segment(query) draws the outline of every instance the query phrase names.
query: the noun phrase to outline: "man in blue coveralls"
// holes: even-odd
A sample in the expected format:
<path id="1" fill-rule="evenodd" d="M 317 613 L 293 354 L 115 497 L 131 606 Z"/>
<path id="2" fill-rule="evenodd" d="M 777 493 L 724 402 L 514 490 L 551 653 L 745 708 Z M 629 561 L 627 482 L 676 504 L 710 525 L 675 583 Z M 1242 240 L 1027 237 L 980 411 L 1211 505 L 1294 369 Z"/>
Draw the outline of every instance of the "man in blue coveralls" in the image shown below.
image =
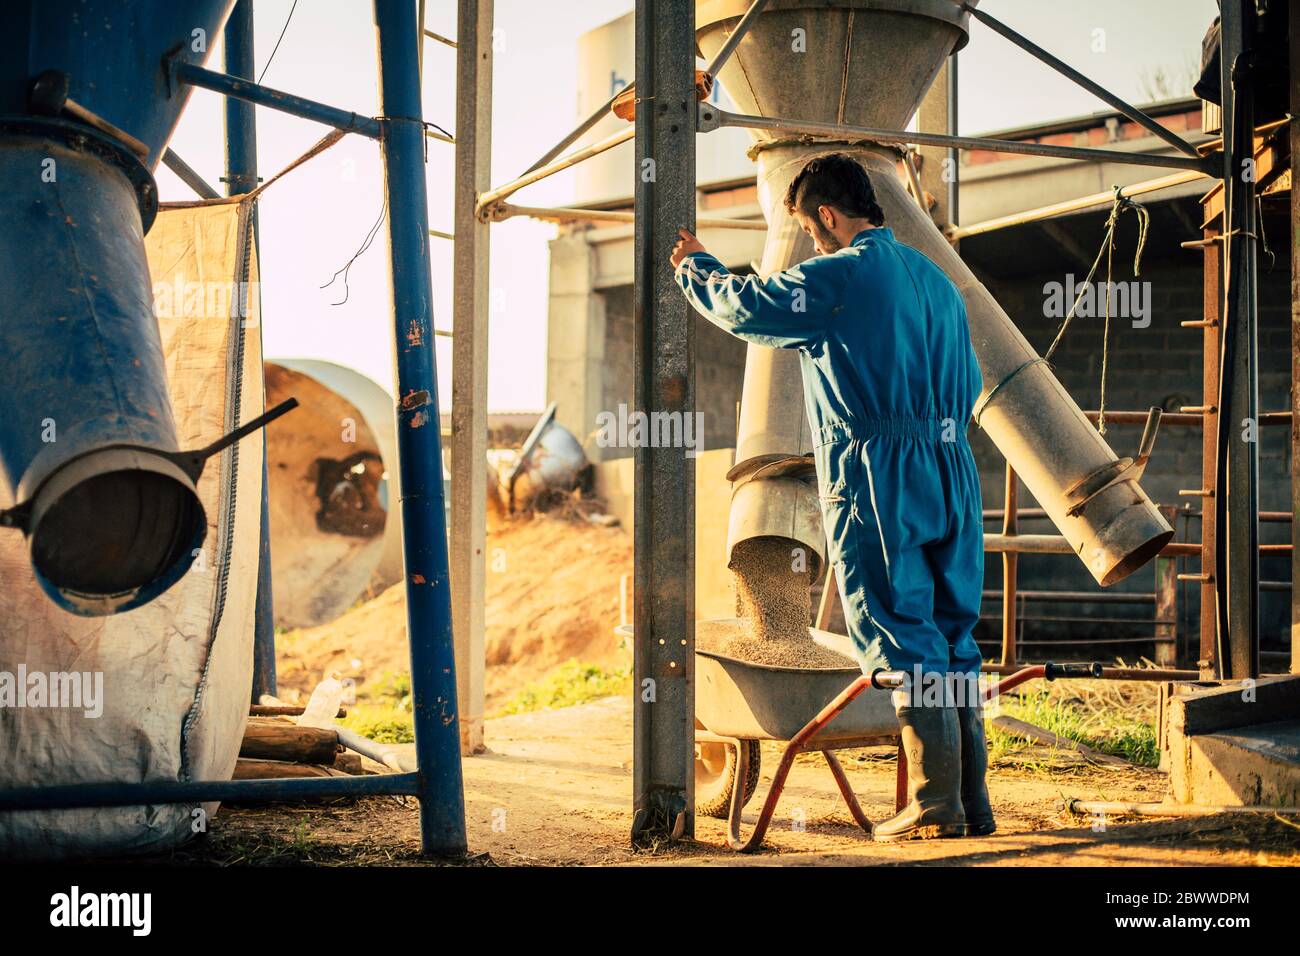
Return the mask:
<path id="1" fill-rule="evenodd" d="M 671 256 L 679 285 L 694 308 L 715 325 L 749 343 L 800 351 L 804 395 L 815 444 L 815 460 L 823 516 L 849 633 L 864 673 L 900 668 L 912 675 L 909 689 L 893 694 L 909 771 L 909 804 L 900 814 L 874 828 L 880 841 L 993 833 L 995 825 L 986 787 L 987 754 L 978 695 L 970 693 L 982 661 L 971 631 L 978 620 L 983 580 L 981 494 L 965 428 L 982 385 L 962 298 L 948 277 L 922 253 L 898 242 L 887 227 L 866 169 L 841 153 L 810 160 L 789 186 L 784 206 L 813 240 L 818 256 L 767 279 L 733 274 L 684 228 Z M 940 690 L 922 696 L 922 685 Z"/>

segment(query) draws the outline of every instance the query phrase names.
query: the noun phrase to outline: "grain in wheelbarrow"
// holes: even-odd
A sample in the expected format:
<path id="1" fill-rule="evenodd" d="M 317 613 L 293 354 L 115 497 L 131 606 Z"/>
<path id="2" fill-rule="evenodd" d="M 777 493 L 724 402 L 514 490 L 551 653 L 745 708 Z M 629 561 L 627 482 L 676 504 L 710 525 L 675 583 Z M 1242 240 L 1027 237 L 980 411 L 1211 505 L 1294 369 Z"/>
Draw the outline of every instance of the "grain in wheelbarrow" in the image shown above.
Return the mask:
<path id="1" fill-rule="evenodd" d="M 816 643 L 810 633 L 811 602 L 810 595 L 811 573 L 800 569 L 800 556 L 792 553 L 793 542 L 782 538 L 755 538 L 738 543 L 733 550 L 731 565 L 737 584 L 738 622 L 705 622 L 697 626 L 696 641 L 700 649 L 753 663 L 802 668 L 841 668 L 855 666 L 855 662 Z"/>

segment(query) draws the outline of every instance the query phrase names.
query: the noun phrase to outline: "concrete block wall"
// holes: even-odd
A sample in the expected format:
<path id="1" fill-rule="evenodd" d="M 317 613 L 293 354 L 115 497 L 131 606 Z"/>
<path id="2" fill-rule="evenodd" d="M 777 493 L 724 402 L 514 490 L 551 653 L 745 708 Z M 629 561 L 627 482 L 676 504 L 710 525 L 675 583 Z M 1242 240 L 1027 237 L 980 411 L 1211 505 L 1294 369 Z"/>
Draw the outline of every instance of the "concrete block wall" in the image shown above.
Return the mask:
<path id="1" fill-rule="evenodd" d="M 704 449 L 734 448 L 736 437 L 736 417 L 743 379 L 745 354 L 744 344 L 696 315 L 696 396 L 699 410 L 704 413 L 703 428 Z M 631 286 L 619 286 L 602 294 L 605 325 L 602 408 L 616 412 L 620 403 L 632 408 L 634 383 L 632 359 L 633 313 Z M 631 456 L 633 449 L 602 449 L 601 460 Z"/>
<path id="2" fill-rule="evenodd" d="M 1131 319 L 1112 319 L 1106 394 L 1107 409 L 1144 410 L 1156 404 L 1173 413 L 1183 406 L 1202 404 L 1202 330 L 1181 328 L 1179 322 L 1203 318 L 1200 254 L 1181 251 L 1181 257 L 1144 258 L 1141 279 L 1151 283 L 1150 327 L 1134 328 Z M 1271 273 L 1261 270 L 1259 289 L 1259 406 L 1262 412 L 1290 409 L 1290 278 L 1284 255 Z M 1154 502 L 1200 511 L 1201 499 L 1178 496 L 1178 490 L 1201 487 L 1201 429 L 1162 427 L 1142 485 Z M 1056 374 L 1083 410 L 1099 408 L 1104 319 L 1078 317 L 1073 321 L 1053 359 Z M 990 289 L 1036 350 L 1043 353 L 1054 337 L 1061 319 L 1043 316 L 1044 283 L 1063 280 L 1059 272 L 990 283 Z M 1260 429 L 1260 508 L 1266 511 L 1291 510 L 1289 430 L 1283 426 Z M 1092 589 L 1096 586 L 1081 564 L 1065 556 L 1028 556 L 1020 558 L 1019 585 L 1022 589 Z M 972 442 L 980 468 L 985 508 L 1003 507 L 1004 461 L 987 437 L 973 433 Z M 1263 648 L 1281 650 L 1289 639 L 1288 593 L 1272 592 L 1261 597 Z M 1133 455 L 1140 437 L 1141 426 L 1111 426 L 1105 437 L 1119 456 Z M 1184 628 L 1196 628 L 1198 599 L 1196 585 L 1184 584 L 1179 596 Z M 1290 580 L 1289 558 L 1264 557 L 1260 576 L 1266 580 Z M 1154 587 L 1154 567 L 1149 564 L 1115 588 L 1148 591 Z M 1267 544 L 1290 541 L 1289 524 L 1261 524 L 1261 540 Z M 1200 541 L 1200 521 L 1195 518 L 1178 520 L 1178 540 Z M 1001 563 L 996 556 L 987 556 L 986 587 L 1001 587 Z M 1053 533 L 1048 521 L 1021 522 L 1022 533 Z M 1148 613 L 1145 607 L 1128 606 L 1113 615 L 1134 618 Z M 1131 277 L 1131 257 L 1117 267 L 1116 276 Z M 1035 624 L 1036 634 L 1060 634 L 1064 629 Z M 1021 507 L 1037 506 L 1022 487 Z M 1196 573 L 1199 563 L 1188 560 L 1180 570 Z M 991 521 L 985 529 L 999 530 Z"/>

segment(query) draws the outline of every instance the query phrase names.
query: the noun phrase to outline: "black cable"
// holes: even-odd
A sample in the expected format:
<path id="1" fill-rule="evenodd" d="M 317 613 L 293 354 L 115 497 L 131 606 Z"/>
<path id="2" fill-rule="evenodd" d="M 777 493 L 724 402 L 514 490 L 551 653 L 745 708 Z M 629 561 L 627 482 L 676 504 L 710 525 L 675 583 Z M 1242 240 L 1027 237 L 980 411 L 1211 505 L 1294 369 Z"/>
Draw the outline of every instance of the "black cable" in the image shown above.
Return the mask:
<path id="1" fill-rule="evenodd" d="M 348 285 L 348 274 L 353 263 L 371 246 L 384 219 L 387 211 L 387 199 L 385 201 L 378 218 L 369 231 L 361 246 L 341 269 L 337 270 L 328 282 L 318 288 L 324 289 L 333 284 L 336 279 L 342 274 L 344 287 L 344 299 L 331 304 L 336 306 L 344 304 L 348 301 L 350 293 Z"/>
<path id="2" fill-rule="evenodd" d="M 260 85 L 274 58 L 277 52 L 295 12 L 299 0 L 294 0 L 281 32 L 266 63 L 258 77 L 257 82 Z"/>

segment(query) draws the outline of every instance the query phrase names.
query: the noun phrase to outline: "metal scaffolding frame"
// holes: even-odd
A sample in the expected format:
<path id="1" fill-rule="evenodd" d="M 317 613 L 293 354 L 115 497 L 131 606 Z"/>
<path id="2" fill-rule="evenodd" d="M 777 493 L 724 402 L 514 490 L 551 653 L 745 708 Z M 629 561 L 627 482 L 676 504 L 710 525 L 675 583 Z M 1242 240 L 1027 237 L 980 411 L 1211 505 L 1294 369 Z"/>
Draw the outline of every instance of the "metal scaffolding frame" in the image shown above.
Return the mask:
<path id="1" fill-rule="evenodd" d="M 438 414 L 427 240 L 448 235 L 428 228 L 419 73 L 421 30 L 412 0 L 374 0 L 380 43 L 382 116 L 365 117 L 229 75 L 172 61 L 169 79 L 367 136 L 382 143 L 388 195 L 398 379 L 398 427 L 418 772 L 382 776 L 263 781 L 100 784 L 0 793 L 0 810 L 398 792 L 420 798 L 423 847 L 432 854 L 465 851 L 460 749 L 477 745 L 458 703 L 458 686 L 471 698 L 476 694 L 472 660 L 482 656 L 483 494 L 486 388 L 488 223 L 512 214 L 562 213 L 503 204 L 515 191 L 631 139 L 636 142 L 634 367 L 637 409 L 648 413 L 685 411 L 694 404 L 694 324 L 666 256 L 679 227 L 695 227 L 695 134 L 728 126 L 961 149 L 985 149 L 1166 167 L 1227 180 L 1224 365 L 1221 381 L 1231 413 L 1255 415 L 1254 183 L 1241 183 L 1231 174 L 1251 146 L 1251 116 L 1235 99 L 1238 88 L 1249 89 L 1246 22 L 1255 14 L 1249 0 L 1223 0 L 1224 134 L 1222 162 L 1215 162 L 993 18 L 966 5 L 967 12 L 1183 152 L 1180 156 L 1047 146 L 933 133 L 845 126 L 730 114 L 697 99 L 694 0 L 636 0 L 636 125 L 590 147 L 560 156 L 606 113 L 601 109 L 547 152 L 526 174 L 494 190 L 486 180 L 490 150 L 492 0 L 458 0 L 458 39 L 422 33 L 457 50 L 456 263 L 453 381 L 453 491 L 458 513 L 453 530 L 451 587 L 444 522 L 440 429 L 411 427 Z M 694 462 L 671 449 L 636 449 L 633 841 L 693 835 Z M 1212 655 L 1223 676 L 1246 676 L 1259 659 L 1255 593 L 1241 594 L 1240 580 L 1257 584 L 1255 452 L 1218 442 L 1216 477 L 1227 477 L 1215 508 L 1226 521 L 1225 573 L 1215 572 L 1220 637 L 1229 647 Z M 1007 554 L 1060 551 L 1055 535 L 1018 535 L 1015 476 L 1009 472 L 1003 536 L 988 536 L 989 549 Z M 769 0 L 754 0 L 707 72 L 713 75 L 740 44 Z M 564 209 L 564 218 L 608 219 L 608 212 Z M 1203 545 L 1171 544 L 1165 553 L 1200 553 Z M 1183 672 L 1159 671 L 1127 676 L 1183 677 Z M 1200 409 L 1209 442 L 1213 411 Z M 238 175 L 255 175 L 244 156 Z"/>
<path id="2" fill-rule="evenodd" d="M 525 173 L 498 187 L 481 191 L 474 206 L 478 220 L 495 222 L 521 215 L 558 222 L 612 221 L 635 222 L 636 407 L 645 412 L 681 410 L 693 397 L 694 342 L 665 258 L 678 226 L 695 227 L 693 134 L 730 126 L 791 134 L 965 150 L 978 149 L 1066 159 L 1165 167 L 1179 172 L 1146 184 L 1146 192 L 1202 178 L 1223 179 L 1250 145 L 1249 116 L 1233 121 L 1239 134 L 1225 137 L 1221 157 L 1203 154 L 1185 140 L 983 11 L 962 3 L 963 10 L 1029 54 L 1098 97 L 1178 151 L 1178 155 L 1045 145 L 922 131 L 893 130 L 736 114 L 699 100 L 693 80 L 694 0 L 637 0 L 635 102 L 656 104 L 650 116 L 638 108 L 633 126 L 570 153 L 563 153 L 609 113 L 620 92 L 543 154 Z M 634 841 L 689 836 L 693 829 L 689 755 L 693 722 L 691 683 L 693 647 L 693 469 L 690 460 L 654 449 L 636 450 L 634 686 Z M 633 212 L 513 206 L 505 200 L 525 187 L 636 138 L 638 175 Z M 1240 368 L 1235 402 L 1254 416 L 1254 287 L 1253 184 L 1237 184 L 1228 194 L 1233 233 L 1229 262 L 1233 335 L 1242 342 Z M 1015 572 L 1018 553 L 1071 553 L 1063 536 L 1018 534 L 1017 477 L 1008 468 L 1003 534 L 986 536 L 986 550 L 1004 554 L 1003 661 L 987 669 L 1004 672 L 1015 667 Z M 1253 449 L 1227 456 L 1245 493 L 1215 498 L 1219 509 L 1230 496 L 1237 529 L 1229 575 L 1257 585 L 1257 490 Z M 1253 676 L 1258 673 L 1258 625 L 1254 592 L 1243 598 L 1218 574 L 1217 603 L 1226 609 L 1218 633 L 1229 633 L 1227 605 L 1231 600 L 1235 665 L 1222 668 L 1229 655 L 1217 652 L 1202 673 L 1217 669 L 1219 676 Z M 1224 76 L 1225 124 L 1246 111 L 1233 111 L 1235 66 L 1244 48 L 1243 18 L 1252 17 L 1247 0 L 1224 0 Z M 707 71 L 706 85 L 733 53 L 768 2 L 754 0 Z M 1170 543 L 1160 559 L 1215 553 L 1213 521 L 1206 519 L 1202 544 Z M 1102 204 L 1103 199 L 1094 195 L 1037 211 L 1044 217 Z M 1124 671 L 1124 677 L 1195 678 L 1198 672 L 1161 670 L 1147 673 Z M 1189 424 L 1213 425 L 1213 409 L 1184 409 Z M 721 220 L 709 226 L 754 228 L 749 222 Z M 1115 422 L 1147 414 L 1107 413 Z"/>
<path id="3" fill-rule="evenodd" d="M 235 75 L 190 67 L 172 59 L 163 65 L 172 91 L 184 84 L 216 90 L 234 101 L 264 106 L 378 140 L 385 168 L 398 394 L 396 406 L 407 610 L 417 767 L 413 772 L 369 776 L 225 781 L 182 781 L 114 782 L 0 790 L 0 811 L 103 807 L 237 800 L 300 800 L 305 798 L 393 794 L 418 798 L 422 849 L 429 855 L 460 856 L 467 851 L 443 484 L 440 428 L 422 426 L 438 420 L 438 391 L 434 359 L 425 167 L 425 123 L 421 110 L 420 57 L 421 29 L 414 0 L 374 0 L 380 85 L 381 117 L 365 117 L 268 88 Z M 232 193 L 241 193 L 256 182 L 253 111 L 231 107 L 228 113 L 227 175 Z M 226 33 L 228 68 L 251 74 L 253 0 L 240 0 Z M 258 653 L 263 667 L 261 681 L 273 680 L 273 639 L 259 627 Z M 214 192 L 196 174 L 190 177 L 202 192 Z M 259 601 L 259 621 L 270 606 Z"/>

